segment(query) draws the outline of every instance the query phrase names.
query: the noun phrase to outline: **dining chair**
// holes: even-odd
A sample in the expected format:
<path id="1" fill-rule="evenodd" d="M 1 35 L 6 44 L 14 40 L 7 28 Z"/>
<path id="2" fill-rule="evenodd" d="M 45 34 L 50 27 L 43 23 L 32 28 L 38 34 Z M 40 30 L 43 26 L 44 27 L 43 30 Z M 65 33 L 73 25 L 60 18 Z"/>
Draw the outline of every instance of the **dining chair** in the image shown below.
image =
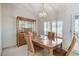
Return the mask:
<path id="1" fill-rule="evenodd" d="M 33 54 L 31 55 L 36 55 L 36 53 L 38 53 L 42 51 L 43 49 L 33 44 L 32 39 L 33 41 L 32 37 L 34 37 L 32 35 L 28 35 L 24 34 L 25 35 L 25 39 L 27 43 L 27 46 L 28 50 L 27 48 L 28 54 L 31 53 Z"/>
<path id="2" fill-rule="evenodd" d="M 48 32 L 48 39 L 51 40 L 55 40 L 55 33 L 53 32 Z"/>
<path id="3" fill-rule="evenodd" d="M 72 41 L 67 51 L 65 51 L 65 50 L 61 48 L 57 48 L 53 50 L 53 54 L 56 56 L 66 56 L 70 55 L 75 45 L 76 41 L 76 37 L 74 36 L 73 35 Z"/>
<path id="4" fill-rule="evenodd" d="M 37 33 L 36 32 L 32 32 L 33 34 L 33 38 L 37 37 Z"/>

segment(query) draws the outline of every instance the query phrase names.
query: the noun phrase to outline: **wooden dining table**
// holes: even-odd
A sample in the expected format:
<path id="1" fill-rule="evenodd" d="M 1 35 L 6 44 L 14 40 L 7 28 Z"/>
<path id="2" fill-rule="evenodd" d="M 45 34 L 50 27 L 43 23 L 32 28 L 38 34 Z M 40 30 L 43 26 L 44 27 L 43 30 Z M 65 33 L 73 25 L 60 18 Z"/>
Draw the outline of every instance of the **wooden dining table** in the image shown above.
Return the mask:
<path id="1" fill-rule="evenodd" d="M 50 40 L 46 37 L 48 36 L 44 36 L 40 37 L 37 36 L 32 40 L 34 44 L 40 47 L 44 48 L 48 50 L 48 54 L 49 56 L 53 56 L 53 49 L 54 49 L 59 46 L 62 42 L 62 39 L 58 38 L 55 38 L 55 40 Z"/>

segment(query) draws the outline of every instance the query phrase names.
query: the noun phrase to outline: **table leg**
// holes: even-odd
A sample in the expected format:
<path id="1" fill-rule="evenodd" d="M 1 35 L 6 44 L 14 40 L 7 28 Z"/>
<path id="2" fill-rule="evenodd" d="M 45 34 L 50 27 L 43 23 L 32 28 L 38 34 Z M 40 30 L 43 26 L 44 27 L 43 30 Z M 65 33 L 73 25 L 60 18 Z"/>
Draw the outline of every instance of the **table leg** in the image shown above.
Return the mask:
<path id="1" fill-rule="evenodd" d="M 49 56 L 53 56 L 53 48 L 48 48 L 48 52 Z"/>

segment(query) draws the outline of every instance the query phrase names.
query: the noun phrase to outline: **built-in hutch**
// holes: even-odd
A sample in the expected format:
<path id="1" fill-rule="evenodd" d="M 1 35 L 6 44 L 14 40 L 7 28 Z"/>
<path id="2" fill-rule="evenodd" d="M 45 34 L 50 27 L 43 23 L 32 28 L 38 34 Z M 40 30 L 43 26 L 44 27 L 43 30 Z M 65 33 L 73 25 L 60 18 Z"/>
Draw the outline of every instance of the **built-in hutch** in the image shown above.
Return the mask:
<path id="1" fill-rule="evenodd" d="M 17 28 L 16 35 L 16 40 L 17 46 L 20 46 L 26 44 L 25 38 L 24 37 L 24 33 L 31 32 L 35 32 L 36 30 L 36 20 L 25 18 L 26 17 L 17 16 L 16 19 L 16 30 Z"/>

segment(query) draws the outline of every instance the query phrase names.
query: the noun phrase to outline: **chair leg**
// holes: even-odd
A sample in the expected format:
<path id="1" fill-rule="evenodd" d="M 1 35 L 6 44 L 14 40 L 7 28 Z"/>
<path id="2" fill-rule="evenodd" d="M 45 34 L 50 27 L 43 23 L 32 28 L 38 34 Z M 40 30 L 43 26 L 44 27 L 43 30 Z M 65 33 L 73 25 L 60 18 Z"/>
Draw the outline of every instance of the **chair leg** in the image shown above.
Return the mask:
<path id="1" fill-rule="evenodd" d="M 53 54 L 52 50 L 53 52 L 53 49 L 49 48 L 48 51 L 49 56 L 52 56 Z"/>
<path id="2" fill-rule="evenodd" d="M 35 56 L 35 53 L 33 53 L 33 56 Z"/>
<path id="3" fill-rule="evenodd" d="M 60 48 L 62 48 L 62 44 L 61 42 Z"/>
<path id="4" fill-rule="evenodd" d="M 27 56 L 29 56 L 29 51 L 27 47 Z"/>

